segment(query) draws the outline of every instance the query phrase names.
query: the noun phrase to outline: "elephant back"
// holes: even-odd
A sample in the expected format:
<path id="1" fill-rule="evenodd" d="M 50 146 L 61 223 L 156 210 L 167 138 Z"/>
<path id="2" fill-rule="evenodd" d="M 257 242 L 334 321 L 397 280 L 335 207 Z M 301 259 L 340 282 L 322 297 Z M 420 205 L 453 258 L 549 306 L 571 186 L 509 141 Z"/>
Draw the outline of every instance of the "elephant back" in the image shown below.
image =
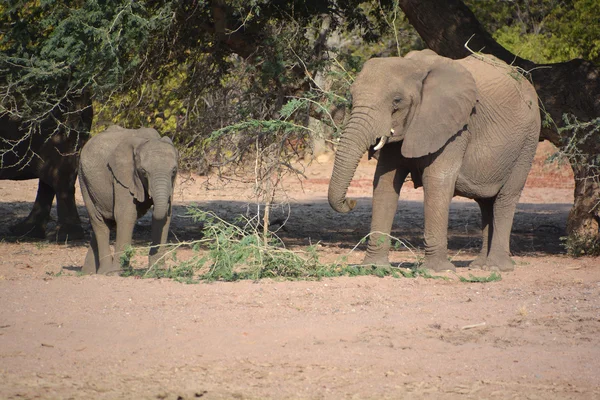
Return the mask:
<path id="1" fill-rule="evenodd" d="M 539 123 L 539 115 L 537 94 L 533 86 L 522 71 L 508 64 L 492 55 L 484 54 L 475 54 L 458 61 L 471 73 L 477 85 L 479 107 L 484 107 L 489 110 L 490 115 L 494 115 L 496 110 L 502 110 L 502 114 L 497 114 L 498 119 L 503 119 L 506 115 L 510 115 L 513 121 L 518 121 L 524 126 L 520 128 L 529 130 Z M 534 107 L 538 112 L 530 112 Z"/>

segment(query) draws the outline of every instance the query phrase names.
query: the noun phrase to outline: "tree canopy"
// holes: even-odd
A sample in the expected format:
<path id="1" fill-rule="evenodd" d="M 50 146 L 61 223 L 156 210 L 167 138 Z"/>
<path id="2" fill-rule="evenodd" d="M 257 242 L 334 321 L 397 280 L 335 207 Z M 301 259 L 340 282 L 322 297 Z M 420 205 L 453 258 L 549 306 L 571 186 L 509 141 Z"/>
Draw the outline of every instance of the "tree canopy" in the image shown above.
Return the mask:
<path id="1" fill-rule="evenodd" d="M 356 0 L 333 1 L 201 0 L 94 1 L 90 0 L 69 1 L 11 0 L 0 6 L 0 77 L 1 109 L 26 119 L 37 119 L 57 105 L 64 96 L 89 88 L 97 101 L 108 107 L 103 115 L 104 120 L 124 115 L 126 100 L 135 101 L 137 112 L 154 112 L 162 118 L 168 112 L 171 124 L 159 124 L 159 128 L 173 134 L 182 128 L 171 116 L 176 112 L 189 111 L 190 95 L 194 103 L 209 91 L 248 84 L 276 110 L 290 93 L 311 90 L 310 76 L 332 67 L 332 54 L 351 72 L 356 71 L 365 60 L 374 55 L 397 55 L 424 46 L 400 10 L 397 0 L 364 1 Z M 538 63 L 567 61 L 575 57 L 600 62 L 600 3 L 594 0 L 524 0 L 495 2 L 470 0 L 465 2 L 497 41 L 518 56 Z M 126 119 L 135 124 L 155 123 L 132 115 L 131 108 Z M 149 98 L 138 101 L 141 89 Z M 120 104 L 110 104 L 116 95 Z"/>
<path id="2" fill-rule="evenodd" d="M 96 131 L 113 122 L 129 127 L 152 126 L 174 139 L 183 156 L 183 167 L 203 169 L 209 164 L 219 166 L 228 161 L 242 162 L 246 154 L 263 151 L 273 145 L 278 149 L 292 149 L 286 157 L 300 157 L 310 144 L 303 141 L 316 133 L 311 121 L 318 120 L 335 133 L 341 121 L 337 112 L 350 102 L 347 90 L 355 74 L 369 57 L 403 55 L 410 50 L 435 46 L 430 40 L 444 31 L 442 14 L 464 19 L 456 31 L 467 32 L 474 23 L 481 23 L 489 40 L 472 50 L 485 52 L 504 51 L 506 56 L 531 64 L 565 62 L 577 57 L 598 64 L 600 60 L 600 3 L 596 0 L 541 0 L 420 2 L 408 0 L 310 0 L 306 1 L 260 0 L 143 0 L 8 0 L 0 6 L 0 112 L 34 125 L 50 115 L 57 108 L 66 108 L 63 100 L 89 93 L 94 101 Z M 456 42 L 446 37 L 437 51 L 450 56 L 464 51 L 465 39 L 456 33 Z M 425 3 L 437 4 L 440 9 L 422 7 Z M 289 164 L 286 158 L 279 160 L 277 165 Z M 586 113 L 585 122 L 594 119 Z"/>
<path id="3" fill-rule="evenodd" d="M 539 64 L 563 62 L 578 58 L 589 60 L 596 64 L 600 64 L 600 25 L 598 21 L 600 17 L 600 2 L 593 0 L 575 0 L 569 1 L 559 0 L 503 1 L 493 2 L 478 0 L 464 1 L 472 10 L 478 19 L 490 32 L 495 39 L 514 54 Z"/>

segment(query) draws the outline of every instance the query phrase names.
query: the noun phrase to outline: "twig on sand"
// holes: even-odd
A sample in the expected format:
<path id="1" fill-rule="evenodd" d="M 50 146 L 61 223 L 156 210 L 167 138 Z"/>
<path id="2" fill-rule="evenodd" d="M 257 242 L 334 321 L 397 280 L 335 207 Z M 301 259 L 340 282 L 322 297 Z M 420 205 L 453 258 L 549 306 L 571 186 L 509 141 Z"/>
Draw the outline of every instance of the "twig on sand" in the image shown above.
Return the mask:
<path id="1" fill-rule="evenodd" d="M 469 325 L 466 325 L 461 328 L 463 330 L 471 329 L 484 326 L 486 325 L 486 322 L 483 322 L 481 323 Z"/>

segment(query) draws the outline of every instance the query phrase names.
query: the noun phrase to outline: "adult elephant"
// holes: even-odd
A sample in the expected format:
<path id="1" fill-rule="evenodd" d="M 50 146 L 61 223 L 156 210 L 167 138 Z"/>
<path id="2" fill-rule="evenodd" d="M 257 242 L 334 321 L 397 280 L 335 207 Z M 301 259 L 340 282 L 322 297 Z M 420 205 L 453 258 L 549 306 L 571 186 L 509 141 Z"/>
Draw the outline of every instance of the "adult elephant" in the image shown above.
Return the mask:
<path id="1" fill-rule="evenodd" d="M 101 273 L 106 274 L 120 271 L 120 256 L 131 243 L 135 222 L 153 206 L 152 223 L 152 244 L 149 254 L 149 267 L 161 260 L 165 246 L 159 246 L 166 242 L 171 219 L 173 190 L 178 167 L 178 153 L 169 137 L 161 137 L 157 131 L 151 128 L 127 129 L 115 125 L 90 139 L 81 152 L 79 178 L 82 194 L 93 230 L 90 246 L 82 269 L 84 273 Z M 110 250 L 109 239 L 110 229 L 116 225 L 115 257 Z"/>
<path id="2" fill-rule="evenodd" d="M 509 241 L 515 209 L 532 163 L 540 133 L 540 115 L 536 93 L 531 84 L 513 68 L 490 55 L 473 55 L 457 61 L 442 57 L 429 50 L 410 52 L 405 58 L 375 58 L 367 61 L 351 88 L 353 103 L 352 113 L 338 146 L 328 195 L 330 205 L 338 212 L 349 212 L 357 203 L 345 197 L 360 158 L 368 149 L 378 160 L 374 181 L 372 223 L 364 264 L 388 265 L 389 237 L 402 185 L 409 172 L 416 187 L 424 187 L 424 219 L 425 258 L 423 267 L 435 271 L 456 269 L 447 258 L 447 235 L 449 207 L 452 196 L 458 195 L 477 200 L 482 213 L 483 246 L 480 254 L 470 265 L 487 269 L 505 271 L 514 269 L 510 256 Z"/>
<path id="3" fill-rule="evenodd" d="M 49 220 L 53 201 L 56 196 L 58 219 L 55 240 L 60 241 L 81 239 L 84 235 L 75 201 L 75 184 L 78 169 L 79 151 L 89 137 L 93 116 L 92 106 L 86 95 L 60 103 L 39 125 L 27 123 L 6 113 L 0 115 L 0 179 L 18 180 L 39 179 L 37 195 L 31 211 L 25 219 L 8 228 L 13 235 L 46 238 L 46 226 Z"/>

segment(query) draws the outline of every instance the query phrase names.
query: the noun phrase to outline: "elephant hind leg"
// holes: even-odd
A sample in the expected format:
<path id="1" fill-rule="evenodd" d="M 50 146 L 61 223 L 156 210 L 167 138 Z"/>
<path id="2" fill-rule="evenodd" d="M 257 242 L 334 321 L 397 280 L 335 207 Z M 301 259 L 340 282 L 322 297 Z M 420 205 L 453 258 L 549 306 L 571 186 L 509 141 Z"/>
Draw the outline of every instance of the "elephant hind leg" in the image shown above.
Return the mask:
<path id="1" fill-rule="evenodd" d="M 78 240 L 84 238 L 84 231 L 81 225 L 81 221 L 78 214 L 75 199 L 75 190 L 74 186 L 58 188 L 56 192 L 57 204 L 58 223 L 56 235 L 56 240 L 59 242 L 63 242 L 67 240 Z"/>
<path id="2" fill-rule="evenodd" d="M 110 238 L 110 230 L 109 223 L 111 222 L 104 219 L 97 210 L 88 192 L 86 185 L 82 183 L 81 188 L 82 195 L 88 212 L 90 223 L 92 227 L 92 232 L 90 244 L 82 270 L 85 273 L 99 273 L 102 269 L 112 265 L 113 261 L 113 257 L 109 242 Z"/>
<path id="3" fill-rule="evenodd" d="M 87 260 L 93 260 L 93 264 L 94 272 L 101 274 L 112 270 L 113 260 L 113 255 L 109 244 L 110 236 L 110 230 L 105 221 L 92 221 L 92 217 L 89 218 L 92 224 L 93 232 L 92 239 L 85 262 L 84 267 L 87 270 L 91 270 L 92 262 Z"/>
<path id="4" fill-rule="evenodd" d="M 481 211 L 481 223 L 482 241 L 482 245 L 480 253 L 474 261 L 470 263 L 470 267 L 477 268 L 485 267 L 490 248 L 491 238 L 493 234 L 493 210 L 495 198 L 488 198 L 486 199 L 476 199 Z"/>
<path id="5" fill-rule="evenodd" d="M 514 216 L 519 199 L 526 182 L 535 155 L 538 142 L 537 135 L 531 135 L 523 146 L 523 150 L 520 155 L 514 166 L 508 181 L 501 190 L 494 205 L 494 231 L 491 237 L 492 241 L 486 265 L 490 267 L 497 265 L 499 270 L 514 270 L 514 264 L 510 256 L 510 238 Z"/>
<path id="6" fill-rule="evenodd" d="M 45 239 L 46 235 L 46 226 L 50 218 L 50 213 L 55 194 L 54 188 L 40 180 L 39 180 L 37 195 L 30 214 L 24 219 L 9 228 L 11 233 L 18 236 L 24 236 L 36 238 Z"/>
<path id="7" fill-rule="evenodd" d="M 84 263 L 82 267 L 82 272 L 85 274 L 96 274 L 99 267 L 99 262 L 98 245 L 96 237 L 93 232 L 92 235 Z"/>
<path id="8" fill-rule="evenodd" d="M 531 165 L 531 161 L 533 157 L 533 153 L 523 155 L 519 163 L 514 168 L 508 181 L 502 188 L 496 198 L 493 205 L 493 214 L 491 228 L 488 245 L 489 249 L 487 260 L 483 268 L 489 270 L 510 271 L 514 270 L 514 263 L 510 256 L 510 237 L 515 211 Z"/>
<path id="9" fill-rule="evenodd" d="M 484 264 L 481 269 L 488 270 L 510 271 L 514 270 L 514 264 L 510 256 L 510 234 L 515 211 L 519 196 L 517 195 L 507 195 L 503 196 L 499 195 L 494 204 L 493 219 L 491 226 L 491 232 L 489 236 L 489 250 L 487 258 Z"/>

